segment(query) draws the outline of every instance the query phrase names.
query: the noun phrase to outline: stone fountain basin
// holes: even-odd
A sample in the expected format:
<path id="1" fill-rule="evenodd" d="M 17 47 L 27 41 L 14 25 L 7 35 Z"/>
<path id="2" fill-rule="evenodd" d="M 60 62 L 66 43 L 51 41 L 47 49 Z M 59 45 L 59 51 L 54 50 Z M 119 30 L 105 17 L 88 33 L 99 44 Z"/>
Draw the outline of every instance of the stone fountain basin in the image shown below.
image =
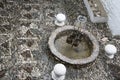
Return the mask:
<path id="1" fill-rule="evenodd" d="M 95 37 L 89 32 L 85 30 L 81 29 L 78 30 L 78 28 L 73 26 L 63 26 L 65 27 L 61 27 L 57 29 L 53 32 L 52 33 L 50 37 L 49 38 L 49 42 L 48 40 L 49 47 L 53 55 L 54 55 L 63 61 L 68 63 L 71 64 L 80 64 L 81 65 L 89 63 L 94 61 L 97 57 L 99 53 L 99 45 Z M 65 35 L 71 34 L 70 33 L 70 31 L 78 31 L 83 34 L 84 34 L 84 36 L 88 38 L 88 41 L 87 41 L 90 47 L 89 48 L 91 49 L 90 54 L 89 56 L 82 58 L 76 57 L 78 58 L 72 58 L 68 56 L 62 55 L 64 54 L 60 52 L 63 52 L 57 49 L 59 48 L 55 45 L 56 40 Z"/>

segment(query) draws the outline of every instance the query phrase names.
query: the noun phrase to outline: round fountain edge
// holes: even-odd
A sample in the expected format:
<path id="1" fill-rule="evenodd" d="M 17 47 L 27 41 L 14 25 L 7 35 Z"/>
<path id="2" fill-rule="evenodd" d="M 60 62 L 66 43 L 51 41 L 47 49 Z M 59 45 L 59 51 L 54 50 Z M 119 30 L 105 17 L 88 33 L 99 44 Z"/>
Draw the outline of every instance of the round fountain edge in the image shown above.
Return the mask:
<path id="1" fill-rule="evenodd" d="M 62 27 L 61 27 L 57 29 L 53 32 L 52 33 L 50 37 L 49 38 L 49 42 L 48 40 L 49 47 L 51 51 L 55 56 L 64 61 L 71 64 L 82 64 L 80 65 L 85 64 L 86 64 L 94 61 L 97 57 L 99 53 L 99 45 L 96 39 L 91 33 L 86 30 L 80 29 L 78 30 L 79 29 L 73 26 L 64 26 Z M 89 37 L 93 45 L 93 50 L 90 56 L 90 57 L 82 59 L 71 59 L 63 55 L 59 52 L 57 50 L 55 47 L 54 42 L 57 35 L 58 34 L 63 31 L 65 31 L 66 30 L 77 30 L 84 33 Z"/>

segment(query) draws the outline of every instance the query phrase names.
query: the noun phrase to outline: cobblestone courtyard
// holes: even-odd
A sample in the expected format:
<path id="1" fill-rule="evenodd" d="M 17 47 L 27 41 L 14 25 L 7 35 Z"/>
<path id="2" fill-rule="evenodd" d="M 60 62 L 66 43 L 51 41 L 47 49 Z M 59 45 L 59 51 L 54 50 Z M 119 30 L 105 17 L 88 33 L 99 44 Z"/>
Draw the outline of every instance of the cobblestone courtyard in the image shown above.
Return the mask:
<path id="1" fill-rule="evenodd" d="M 82 0 L 0 0 L 0 80 L 52 80 L 51 77 L 51 72 L 53 68 L 56 63 L 63 63 L 67 68 L 66 79 L 64 80 L 120 80 L 119 73 L 120 75 L 120 36 L 113 37 L 107 25 L 108 24 L 93 24 L 90 20 L 86 9 L 84 4 Z M 86 16 L 88 20 L 85 27 L 84 28 L 90 32 L 96 37 L 98 41 L 100 46 L 100 50 L 98 58 L 94 62 L 90 64 L 85 66 L 77 65 L 73 65 L 63 62 L 54 56 L 50 51 L 48 45 L 48 39 L 52 31 L 53 31 L 59 27 L 54 24 L 55 16 L 56 14 L 61 12 L 67 15 L 67 20 L 66 25 L 74 25 L 75 19 L 76 21 L 77 16 L 82 15 Z M 104 47 L 106 43 L 110 43 L 115 45 L 118 49 L 118 51 L 114 59 L 110 60 L 105 55 Z M 23 50 L 28 49 L 25 51 Z"/>

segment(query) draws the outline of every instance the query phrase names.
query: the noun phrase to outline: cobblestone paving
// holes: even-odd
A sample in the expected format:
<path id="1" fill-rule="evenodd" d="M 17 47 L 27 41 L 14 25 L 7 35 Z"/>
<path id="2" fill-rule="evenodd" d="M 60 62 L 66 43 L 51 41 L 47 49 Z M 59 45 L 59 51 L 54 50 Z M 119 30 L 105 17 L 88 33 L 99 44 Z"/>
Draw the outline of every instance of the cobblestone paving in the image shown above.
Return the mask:
<path id="1" fill-rule="evenodd" d="M 113 80 L 119 78 L 112 74 L 111 67 L 109 64 L 120 66 L 120 40 L 119 35 L 117 38 L 112 36 L 106 24 L 95 24 L 91 23 L 85 7 L 82 0 L 0 0 L 0 80 L 52 80 L 51 77 L 51 72 L 53 68 L 53 66 L 57 63 L 63 63 L 67 68 L 66 80 Z M 57 28 L 54 24 L 55 15 L 60 12 L 61 12 L 67 15 L 67 21 L 66 25 L 74 25 L 74 23 L 78 15 L 83 15 L 87 17 L 88 18 L 88 22 L 87 22 L 85 27 L 84 28 L 91 32 L 97 39 L 99 41 L 100 47 L 100 54 L 94 63 L 85 66 L 77 65 L 71 65 L 61 61 L 53 55 L 52 54 L 49 49 L 47 42 L 51 32 Z M 114 59 L 113 60 L 109 60 L 104 54 L 104 45 L 108 43 L 111 43 L 116 45 L 118 49 L 118 54 L 116 54 Z"/>

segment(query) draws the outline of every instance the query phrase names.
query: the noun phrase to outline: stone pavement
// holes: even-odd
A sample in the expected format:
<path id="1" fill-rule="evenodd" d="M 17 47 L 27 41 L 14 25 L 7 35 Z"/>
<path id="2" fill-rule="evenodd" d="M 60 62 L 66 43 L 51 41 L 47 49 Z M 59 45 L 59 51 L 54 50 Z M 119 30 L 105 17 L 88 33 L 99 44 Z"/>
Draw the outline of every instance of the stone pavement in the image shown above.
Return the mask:
<path id="1" fill-rule="evenodd" d="M 120 54 L 116 54 L 115 58 L 112 60 L 110 60 L 105 57 L 103 48 L 105 44 L 110 43 L 114 44 L 116 45 L 118 49 L 118 53 L 120 53 L 120 40 L 117 38 L 112 37 L 111 33 L 106 24 L 94 24 L 90 22 L 87 12 L 82 0 L 0 0 L 0 80 L 51 80 L 51 75 L 50 75 L 54 65 L 57 63 L 63 63 L 67 68 L 66 80 L 113 80 L 114 76 L 110 73 L 111 71 L 109 65 L 110 64 L 112 63 L 117 65 L 120 66 Z M 100 54 L 99 56 L 94 63 L 83 67 L 80 66 L 82 65 L 71 65 L 64 62 L 63 62 L 54 56 L 52 54 L 49 49 L 48 44 L 48 39 L 52 31 L 56 29 L 58 27 L 54 25 L 54 23 L 55 15 L 60 12 L 65 13 L 67 16 L 67 21 L 66 25 L 74 25 L 74 23 L 78 15 L 82 14 L 88 18 L 88 22 L 85 24 L 88 25 L 84 28 L 86 29 L 92 33 L 96 37 L 100 44 Z"/>

